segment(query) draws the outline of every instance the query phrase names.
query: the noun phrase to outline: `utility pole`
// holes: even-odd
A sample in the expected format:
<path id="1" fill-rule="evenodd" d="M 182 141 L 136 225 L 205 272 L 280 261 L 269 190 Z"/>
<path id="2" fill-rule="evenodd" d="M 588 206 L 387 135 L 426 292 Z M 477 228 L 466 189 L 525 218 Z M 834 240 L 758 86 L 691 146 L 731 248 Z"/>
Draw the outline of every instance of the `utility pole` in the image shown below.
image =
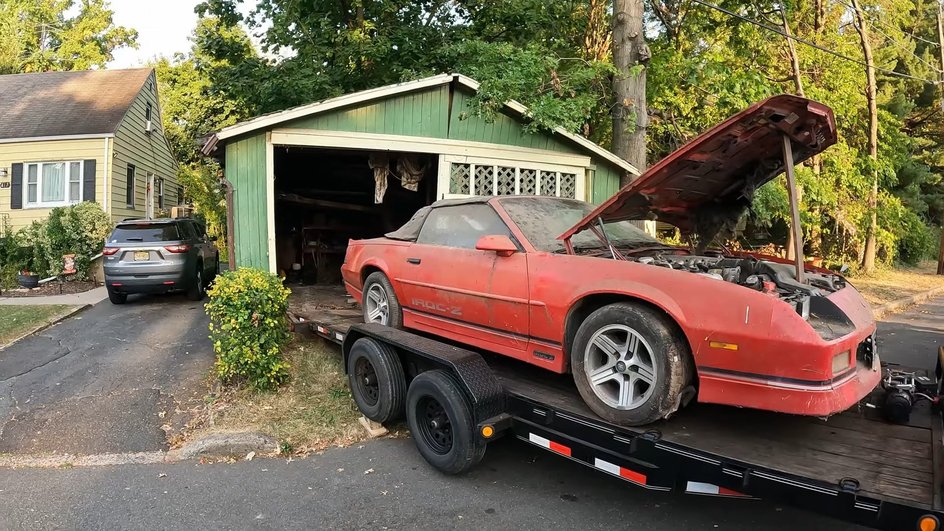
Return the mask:
<path id="1" fill-rule="evenodd" d="M 941 92 L 941 104 L 942 112 L 944 112 L 944 22 L 941 21 L 944 19 L 944 3 L 939 2 L 939 7 L 937 21 L 941 69 L 940 81 L 939 88 Z M 940 247 L 938 259 L 937 272 L 938 275 L 944 275 L 944 212 L 942 212 L 941 226 Z"/>

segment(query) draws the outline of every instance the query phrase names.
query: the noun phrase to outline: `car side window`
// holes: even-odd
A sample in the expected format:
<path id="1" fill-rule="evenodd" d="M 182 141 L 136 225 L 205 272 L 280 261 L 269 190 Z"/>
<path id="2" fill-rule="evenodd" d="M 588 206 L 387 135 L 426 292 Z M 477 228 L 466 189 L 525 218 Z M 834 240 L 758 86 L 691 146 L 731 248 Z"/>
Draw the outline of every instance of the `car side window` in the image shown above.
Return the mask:
<path id="1" fill-rule="evenodd" d="M 194 238 L 193 230 L 191 224 L 187 222 L 180 222 L 179 224 L 180 230 L 182 234 L 182 239 L 188 240 Z"/>
<path id="2" fill-rule="evenodd" d="M 511 235 L 510 231 L 492 207 L 486 204 L 467 204 L 445 207 L 433 208 L 425 221 L 417 239 L 417 243 L 469 249 L 474 249 L 477 242 L 482 236 L 491 235 Z"/>

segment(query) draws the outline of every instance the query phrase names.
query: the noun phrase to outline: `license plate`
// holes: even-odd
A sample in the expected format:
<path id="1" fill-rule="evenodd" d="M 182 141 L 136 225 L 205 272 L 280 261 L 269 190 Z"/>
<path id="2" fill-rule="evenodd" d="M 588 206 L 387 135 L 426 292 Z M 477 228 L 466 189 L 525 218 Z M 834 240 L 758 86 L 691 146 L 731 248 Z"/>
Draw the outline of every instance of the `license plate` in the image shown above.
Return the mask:
<path id="1" fill-rule="evenodd" d="M 138 251 L 134 252 L 134 260 L 137 261 L 145 261 L 149 260 L 150 255 L 150 251 Z"/>

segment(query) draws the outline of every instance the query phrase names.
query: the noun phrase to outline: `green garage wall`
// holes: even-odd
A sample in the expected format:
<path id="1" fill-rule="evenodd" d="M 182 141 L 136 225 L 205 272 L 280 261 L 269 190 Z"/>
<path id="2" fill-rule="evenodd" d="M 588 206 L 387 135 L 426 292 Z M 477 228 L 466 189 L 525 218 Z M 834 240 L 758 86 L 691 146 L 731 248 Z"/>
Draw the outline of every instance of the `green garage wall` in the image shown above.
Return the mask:
<path id="1" fill-rule="evenodd" d="M 265 132 L 246 137 L 227 144 L 225 155 L 226 160 L 225 171 L 226 177 L 234 187 L 234 211 L 236 267 L 250 267 L 268 270 L 267 209 L 266 180 L 266 137 Z"/>
<path id="2" fill-rule="evenodd" d="M 473 114 L 469 105 L 473 93 L 447 84 L 365 102 L 270 126 L 269 130 L 286 128 L 401 135 L 481 142 L 574 154 L 589 155 L 594 169 L 588 199 L 594 203 L 603 202 L 618 190 L 622 169 L 610 162 L 561 136 L 546 132 L 526 132 L 520 117 L 502 113 L 488 119 Z M 225 140 L 225 176 L 234 186 L 234 210 L 236 266 L 268 269 L 268 258 L 265 131 Z"/>

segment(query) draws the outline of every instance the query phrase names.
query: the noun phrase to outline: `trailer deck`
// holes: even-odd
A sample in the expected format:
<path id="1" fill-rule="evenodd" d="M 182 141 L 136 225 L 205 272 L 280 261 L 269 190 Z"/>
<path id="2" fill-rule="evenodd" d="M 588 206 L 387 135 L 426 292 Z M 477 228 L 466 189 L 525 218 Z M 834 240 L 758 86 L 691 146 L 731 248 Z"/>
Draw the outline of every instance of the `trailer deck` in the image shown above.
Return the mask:
<path id="1" fill-rule="evenodd" d="M 511 359 L 479 351 L 506 393 L 506 411 L 513 419 L 515 436 L 555 451 L 550 442 L 584 448 L 582 460 L 568 450 L 564 456 L 593 465 L 600 451 L 636 470 L 652 470 L 651 481 L 632 481 L 648 488 L 685 489 L 684 481 L 722 486 L 729 493 L 775 499 L 848 520 L 885 529 L 900 528 L 894 522 L 907 520 L 909 529 L 922 513 L 942 514 L 942 426 L 940 414 L 933 411 L 927 401 L 916 404 L 908 425 L 889 424 L 866 399 L 857 407 L 826 419 L 795 416 L 700 403 L 684 408 L 672 418 L 640 429 L 609 425 L 586 407 L 569 376 L 553 374 Z M 362 322 L 359 314 L 325 311 L 321 316 L 310 314 L 304 320 L 315 334 L 340 344 L 351 326 Z M 653 443 L 652 451 L 633 454 L 624 444 L 646 440 Z M 674 454 L 681 457 L 668 465 L 663 455 Z"/>

